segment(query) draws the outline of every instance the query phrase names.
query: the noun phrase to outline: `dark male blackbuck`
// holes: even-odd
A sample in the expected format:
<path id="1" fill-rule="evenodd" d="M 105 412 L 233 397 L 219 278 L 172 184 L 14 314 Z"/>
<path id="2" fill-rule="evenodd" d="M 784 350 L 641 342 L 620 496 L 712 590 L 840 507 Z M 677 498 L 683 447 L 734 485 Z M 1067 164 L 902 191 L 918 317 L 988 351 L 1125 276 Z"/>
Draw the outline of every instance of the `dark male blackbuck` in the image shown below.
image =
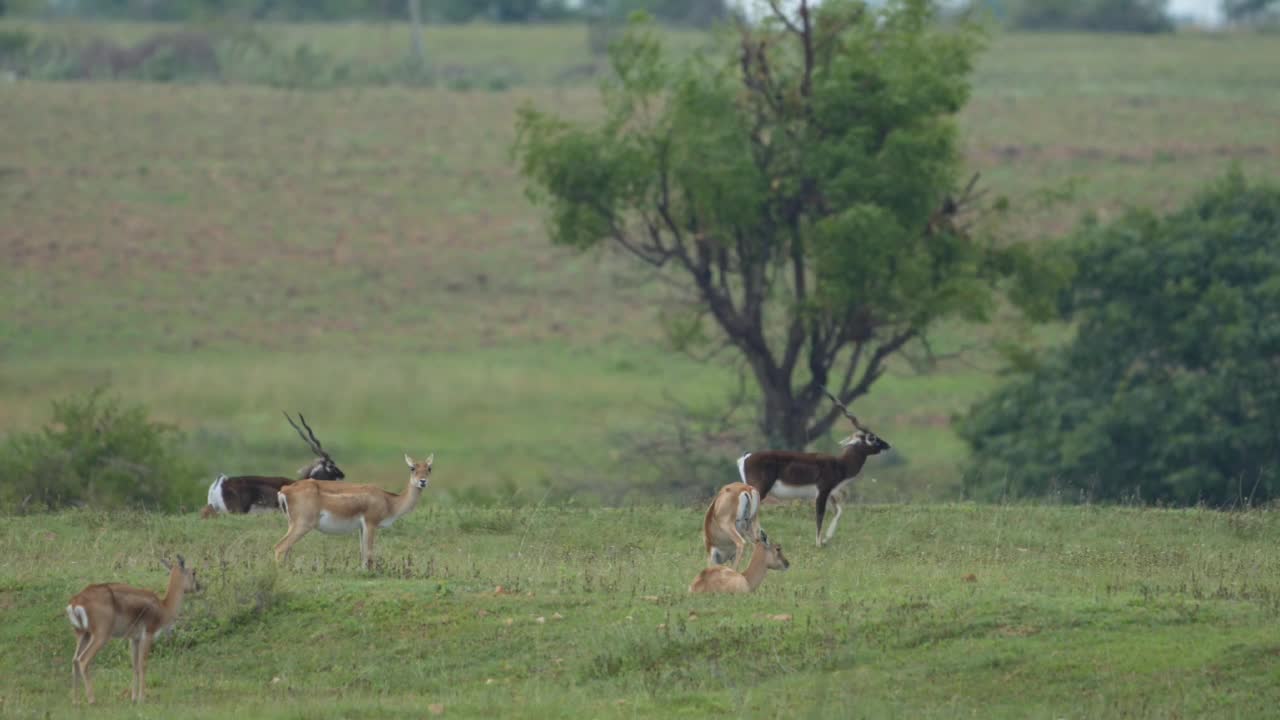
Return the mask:
<path id="1" fill-rule="evenodd" d="M 277 497 L 280 489 L 296 481 L 287 477 L 250 475 L 230 477 L 223 474 L 209 487 L 207 505 L 201 514 L 204 519 L 221 513 L 245 514 L 254 510 L 275 511 L 278 506 Z M 299 417 L 306 430 L 306 434 L 284 413 L 287 421 L 317 456 L 311 463 L 299 469 L 298 479 L 341 480 L 346 476 L 322 446 L 300 412 Z"/>
<path id="2" fill-rule="evenodd" d="M 816 545 L 821 548 L 833 535 L 842 511 L 840 500 L 841 493 L 861 470 L 868 457 L 889 449 L 890 445 L 862 425 L 853 414 L 828 391 L 827 395 L 851 422 L 856 430 L 839 444 L 845 449 L 840 456 L 823 454 L 770 450 L 745 453 L 737 462 L 742 481 L 759 491 L 761 500 L 771 496 L 782 500 L 795 499 L 816 500 Z M 828 501 L 834 505 L 836 514 L 823 537 L 822 528 Z"/>

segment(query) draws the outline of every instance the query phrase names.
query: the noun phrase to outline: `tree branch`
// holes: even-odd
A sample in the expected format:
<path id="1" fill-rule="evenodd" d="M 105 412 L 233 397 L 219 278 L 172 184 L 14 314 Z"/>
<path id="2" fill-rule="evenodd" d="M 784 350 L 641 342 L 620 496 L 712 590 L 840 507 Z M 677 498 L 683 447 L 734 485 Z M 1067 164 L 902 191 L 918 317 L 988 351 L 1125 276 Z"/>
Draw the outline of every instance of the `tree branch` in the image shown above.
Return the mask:
<path id="1" fill-rule="evenodd" d="M 813 34 L 809 8 L 807 0 L 801 0 L 799 11 L 799 15 L 802 21 L 803 29 L 801 36 L 803 42 L 804 58 L 803 74 L 801 79 L 800 94 L 806 100 L 805 104 L 806 114 L 809 114 L 810 109 L 808 101 L 811 95 L 812 77 L 814 66 Z"/>
<path id="2" fill-rule="evenodd" d="M 788 30 L 796 34 L 802 34 L 802 30 L 789 19 L 784 11 L 780 7 L 777 0 L 768 0 L 769 5 L 774 14 L 775 18 L 781 21 Z"/>
<path id="3" fill-rule="evenodd" d="M 880 345 L 868 360 L 856 385 L 850 388 L 849 384 L 852 380 L 863 344 L 859 344 L 846 369 L 842 387 L 837 395 L 845 406 L 851 405 L 855 399 L 866 394 L 872 385 L 884 372 L 883 361 L 916 336 L 916 329 L 907 329 L 899 333 Z M 808 437 L 820 437 L 826 435 L 837 417 L 841 414 L 839 408 L 833 408 L 807 429 Z"/>
<path id="4" fill-rule="evenodd" d="M 797 362 L 800 352 L 804 345 L 808 294 L 805 270 L 805 257 L 803 245 L 798 232 L 793 224 L 792 232 L 790 260 L 792 265 L 792 288 L 794 304 L 781 368 L 789 377 Z"/>

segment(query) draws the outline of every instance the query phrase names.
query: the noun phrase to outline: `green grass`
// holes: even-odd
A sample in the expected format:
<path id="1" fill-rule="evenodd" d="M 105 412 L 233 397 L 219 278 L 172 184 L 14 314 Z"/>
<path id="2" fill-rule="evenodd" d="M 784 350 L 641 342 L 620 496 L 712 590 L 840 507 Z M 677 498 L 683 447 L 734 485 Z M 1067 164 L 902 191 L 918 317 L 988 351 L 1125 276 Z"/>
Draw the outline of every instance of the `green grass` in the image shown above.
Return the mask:
<path id="1" fill-rule="evenodd" d="M 420 508 L 378 538 L 379 567 L 368 576 L 357 569 L 357 539 L 314 534 L 299 542 L 288 564 L 276 571 L 268 555 L 285 524 L 277 514 L 219 519 L 84 511 L 5 520 L 0 526 L 0 602 L 6 621 L 0 625 L 0 714 L 15 718 L 72 716 L 68 695 L 73 637 L 62 610 L 68 598 L 89 582 L 119 580 L 159 590 L 165 578 L 156 558 L 182 551 L 208 589 L 188 602 L 175 634 L 160 641 L 149 668 L 149 704 L 137 710 L 126 702 L 129 671 L 122 641 L 113 642 L 94 664 L 99 717 L 422 717 L 438 702 L 447 716 L 596 717 L 1267 717 L 1280 701 L 1280 563 L 1274 550 L 1280 531 L 1277 513 L 958 505 L 850 507 L 831 547 L 812 548 L 811 507 L 766 505 L 765 526 L 786 548 L 792 570 L 771 575 L 752 597 L 691 597 L 685 588 L 701 566 L 700 508 L 660 507 L 613 509 L 445 507 L 437 494 L 467 480 L 442 464 Z"/>
<path id="2" fill-rule="evenodd" d="M 612 254 L 575 255 L 548 245 L 539 212 L 528 205 L 510 153 L 515 110 L 526 101 L 582 118 L 597 112 L 593 89 L 542 85 L 585 53 L 582 27 L 432 27 L 427 44 L 462 65 L 508 55 L 540 81 L 508 92 L 471 93 L 395 87 L 303 92 L 244 86 L 17 82 L 0 85 L 0 436 L 37 426 L 48 417 L 49 400 L 105 383 L 189 432 L 192 452 L 206 473 L 290 473 L 309 457 L 278 413 L 301 409 L 352 477 L 397 486 L 401 452 L 436 452 L 441 467 L 456 471 L 475 492 L 541 498 L 549 488 L 587 500 L 584 488 L 603 487 L 602 499 L 617 501 L 648 482 L 705 492 L 733 476 L 731 461 L 752 440 L 749 413 L 736 415 L 736 436 L 716 448 L 726 472 L 685 478 L 661 477 L 633 448 L 670 431 L 671 396 L 706 410 L 724 401 L 736 384 L 728 358 L 705 366 L 665 351 L 655 318 L 670 297 L 660 282 Z M 1280 173 L 1280 78 L 1266 70 L 1280 62 L 1280 43 L 1267 36 L 1116 37 L 997 35 L 978 66 L 973 100 L 960 118 L 968 159 L 993 192 L 1012 199 L 1010 231 L 1040 240 L 1068 231 L 1085 213 L 1111 218 L 1133 204 L 1170 208 L 1236 162 L 1254 177 Z M 950 428 L 951 418 L 994 385 L 998 366 L 989 342 L 1017 330 L 1002 323 L 991 329 L 941 327 L 940 345 L 973 349 L 925 376 L 898 362 L 855 410 L 897 450 L 869 464 L 861 497 L 875 501 L 955 497 L 965 450 Z M 349 56 L 399 51 L 391 40 L 403 27 L 263 26 L 263 32 Z M 77 26 L 138 38 L 155 26 Z"/>

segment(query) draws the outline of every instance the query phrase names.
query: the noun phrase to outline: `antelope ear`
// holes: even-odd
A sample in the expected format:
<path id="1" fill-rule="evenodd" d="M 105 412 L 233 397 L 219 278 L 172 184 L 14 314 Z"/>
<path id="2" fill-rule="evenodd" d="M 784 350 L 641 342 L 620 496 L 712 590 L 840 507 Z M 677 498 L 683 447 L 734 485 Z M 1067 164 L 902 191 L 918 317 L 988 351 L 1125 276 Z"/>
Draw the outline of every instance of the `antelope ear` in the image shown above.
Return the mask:
<path id="1" fill-rule="evenodd" d="M 172 570 L 172 566 L 168 560 L 164 558 L 161 558 L 160 561 L 163 566 L 168 570 Z"/>
<path id="2" fill-rule="evenodd" d="M 178 553 L 177 557 L 179 568 L 185 568 L 185 561 L 182 555 Z"/>
<path id="3" fill-rule="evenodd" d="M 434 453 L 431 453 L 428 457 L 425 462 L 429 469 L 433 465 L 434 457 Z"/>
<path id="4" fill-rule="evenodd" d="M 415 467 L 415 464 L 411 457 L 405 452 L 404 457 L 405 461 L 409 468 L 412 469 Z"/>

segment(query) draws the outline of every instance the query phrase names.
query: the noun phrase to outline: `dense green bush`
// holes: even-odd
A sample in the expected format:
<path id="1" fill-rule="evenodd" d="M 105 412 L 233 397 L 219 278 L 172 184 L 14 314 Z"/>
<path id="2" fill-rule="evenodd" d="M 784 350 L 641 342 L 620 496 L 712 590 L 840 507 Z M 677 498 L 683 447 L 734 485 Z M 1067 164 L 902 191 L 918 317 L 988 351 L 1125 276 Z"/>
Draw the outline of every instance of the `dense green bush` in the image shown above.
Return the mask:
<path id="1" fill-rule="evenodd" d="M 1073 250 L 1078 273 L 1064 306 L 1079 330 L 1068 346 L 977 405 L 959 426 L 975 457 L 964 484 L 968 495 L 979 498 L 1060 494 L 1070 499 L 1129 500 L 1187 505 L 1202 502 L 1218 506 L 1280 497 L 1280 222 L 1280 186 L 1251 186 L 1235 173 L 1197 197 L 1185 209 L 1163 218 L 1137 211 L 1108 226 L 1088 226 L 1080 232 Z"/>
<path id="2" fill-rule="evenodd" d="M 39 431 L 8 436 L 0 446 L 0 508 L 25 511 L 83 505 L 98 507 L 139 507 L 153 509 L 173 509 L 198 486 L 196 470 L 180 453 L 182 437 L 174 427 L 149 420 L 144 406 L 123 404 L 99 389 L 86 395 L 53 402 L 52 421 Z"/>
<path id="3" fill-rule="evenodd" d="M 1077 31 L 1151 33 L 1172 31 L 1173 25 L 1167 13 L 1167 0 L 1020 0 L 1011 8 L 1010 22 L 1013 27 L 1026 30 L 1062 30 Z"/>

